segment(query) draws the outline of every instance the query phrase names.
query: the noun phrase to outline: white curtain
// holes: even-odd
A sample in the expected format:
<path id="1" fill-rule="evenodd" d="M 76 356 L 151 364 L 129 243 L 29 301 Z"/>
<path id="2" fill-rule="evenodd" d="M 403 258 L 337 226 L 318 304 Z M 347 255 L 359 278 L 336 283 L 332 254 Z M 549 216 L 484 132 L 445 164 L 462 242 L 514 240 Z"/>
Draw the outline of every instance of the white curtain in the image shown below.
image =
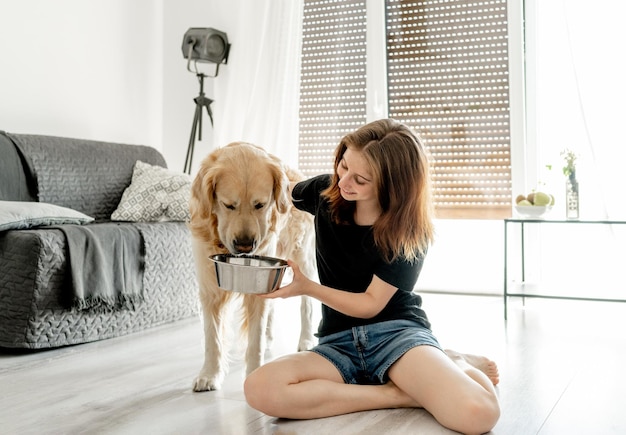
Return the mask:
<path id="1" fill-rule="evenodd" d="M 297 167 L 298 153 L 298 115 L 299 101 L 302 0 L 232 0 L 227 3 L 230 10 L 242 12 L 233 15 L 227 22 L 229 41 L 232 46 L 227 65 L 220 70 L 219 85 L 214 87 L 213 94 L 220 107 L 215 113 L 215 121 L 213 141 L 215 147 L 221 147 L 233 141 L 246 141 L 261 146 L 293 167 Z"/>
<path id="2" fill-rule="evenodd" d="M 552 174 L 540 176 L 551 183 L 557 194 L 564 196 L 564 180 L 560 152 L 567 147 L 578 155 L 577 175 L 580 185 L 581 217 L 626 218 L 623 171 L 626 155 L 623 128 L 626 112 L 625 106 L 626 88 L 623 76 L 626 63 L 623 53 L 623 17 L 626 12 L 626 4 L 615 0 L 599 0 L 592 4 L 584 0 L 536 0 L 536 63 L 537 145 L 539 149 L 540 166 L 553 164 Z"/>
<path id="3" fill-rule="evenodd" d="M 558 218 L 565 216 L 565 177 L 562 172 L 563 160 L 559 155 L 566 147 L 577 154 L 576 174 L 580 190 L 580 219 L 626 219 L 623 171 L 626 158 L 623 127 L 626 118 L 624 74 L 625 60 L 623 54 L 623 17 L 626 12 L 626 3 L 615 0 L 599 0 L 593 3 L 583 0 L 534 0 L 535 14 L 526 23 L 535 26 L 534 50 L 528 49 L 527 55 L 535 55 L 536 67 L 527 71 L 536 81 L 536 88 L 528 97 L 534 100 L 539 169 L 550 163 L 554 167 L 540 176 L 557 196 L 555 208 L 549 216 Z M 541 288 L 568 296 L 618 298 L 623 296 L 623 285 L 619 271 L 623 268 L 626 225 L 545 225 L 534 228 L 534 241 L 540 249 L 527 248 L 526 281 L 534 281 L 529 272 L 540 275 Z"/>

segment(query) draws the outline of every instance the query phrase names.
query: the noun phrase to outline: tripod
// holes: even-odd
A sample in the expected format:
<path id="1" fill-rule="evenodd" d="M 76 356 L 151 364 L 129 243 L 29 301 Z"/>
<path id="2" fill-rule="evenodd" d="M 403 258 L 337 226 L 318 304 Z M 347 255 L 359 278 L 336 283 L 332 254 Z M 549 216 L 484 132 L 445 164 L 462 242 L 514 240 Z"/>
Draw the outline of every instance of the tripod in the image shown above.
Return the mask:
<path id="1" fill-rule="evenodd" d="M 200 89 L 198 97 L 194 98 L 196 105 L 194 117 L 187 152 L 185 161 L 184 172 L 190 174 L 192 164 L 196 135 L 197 131 L 198 140 L 202 141 L 202 108 L 205 107 L 209 116 L 212 126 L 213 124 L 213 120 L 212 111 L 210 105 L 213 101 L 205 96 L 203 88 L 205 75 L 201 73 L 196 73 L 200 84 Z"/>

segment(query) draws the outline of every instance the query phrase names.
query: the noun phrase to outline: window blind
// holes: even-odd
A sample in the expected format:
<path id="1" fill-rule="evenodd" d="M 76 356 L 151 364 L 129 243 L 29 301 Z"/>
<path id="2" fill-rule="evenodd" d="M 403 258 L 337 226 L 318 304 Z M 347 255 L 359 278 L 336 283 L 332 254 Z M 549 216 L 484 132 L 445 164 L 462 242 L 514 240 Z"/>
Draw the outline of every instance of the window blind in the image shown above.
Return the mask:
<path id="1" fill-rule="evenodd" d="M 343 136 L 366 123 L 366 13 L 365 0 L 354 1 L 304 0 L 301 68 L 299 169 L 307 176 L 333 172 L 334 150 Z"/>
<path id="2" fill-rule="evenodd" d="M 507 21 L 506 0 L 471 1 L 455 0 L 408 1 L 403 0 L 387 0 L 387 40 L 389 116 L 415 128 L 423 138 L 432 160 L 434 195 L 438 218 L 502 218 L 511 216 L 511 182 Z"/>
<path id="3" fill-rule="evenodd" d="M 511 215 L 511 180 L 508 71 L 508 48 L 506 0 L 463 1 L 459 0 L 434 0 L 426 1 L 386 0 L 389 116 L 412 126 L 420 133 L 431 156 L 435 203 L 439 218 L 503 218 Z M 341 137 L 366 123 L 366 1 L 304 0 L 300 109 L 299 168 L 307 176 L 331 172 L 334 150 Z"/>

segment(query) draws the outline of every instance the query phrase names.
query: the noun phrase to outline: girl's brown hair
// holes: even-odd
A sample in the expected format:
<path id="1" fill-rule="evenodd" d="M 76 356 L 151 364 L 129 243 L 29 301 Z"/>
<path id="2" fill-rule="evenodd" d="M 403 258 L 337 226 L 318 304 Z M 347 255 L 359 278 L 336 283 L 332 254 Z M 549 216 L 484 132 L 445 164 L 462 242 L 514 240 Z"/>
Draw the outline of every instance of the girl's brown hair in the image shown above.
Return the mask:
<path id="1" fill-rule="evenodd" d="M 432 199 L 431 195 L 429 162 L 420 138 L 405 125 L 391 119 L 384 119 L 370 123 L 347 135 L 342 139 L 335 152 L 334 172 L 331 184 L 322 194 L 329 200 L 332 218 L 337 224 L 352 222 L 356 203 L 343 199 L 338 186 L 339 178 L 336 170 L 348 148 L 362 153 L 371 168 L 382 213 L 372 227 L 375 244 L 381 251 L 386 261 L 390 262 L 401 257 L 412 261 L 424 255 L 434 236 Z"/>

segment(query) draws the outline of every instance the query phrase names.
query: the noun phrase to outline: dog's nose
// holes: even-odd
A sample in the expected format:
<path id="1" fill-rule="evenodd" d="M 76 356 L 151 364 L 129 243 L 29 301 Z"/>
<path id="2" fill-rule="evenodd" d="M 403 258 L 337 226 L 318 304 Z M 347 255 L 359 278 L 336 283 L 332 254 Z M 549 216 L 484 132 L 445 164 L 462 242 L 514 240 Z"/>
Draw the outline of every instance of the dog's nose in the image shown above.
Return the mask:
<path id="1" fill-rule="evenodd" d="M 256 244 L 256 240 L 251 237 L 245 236 L 236 238 L 233 242 L 233 246 L 237 253 L 248 253 L 252 252 Z"/>

